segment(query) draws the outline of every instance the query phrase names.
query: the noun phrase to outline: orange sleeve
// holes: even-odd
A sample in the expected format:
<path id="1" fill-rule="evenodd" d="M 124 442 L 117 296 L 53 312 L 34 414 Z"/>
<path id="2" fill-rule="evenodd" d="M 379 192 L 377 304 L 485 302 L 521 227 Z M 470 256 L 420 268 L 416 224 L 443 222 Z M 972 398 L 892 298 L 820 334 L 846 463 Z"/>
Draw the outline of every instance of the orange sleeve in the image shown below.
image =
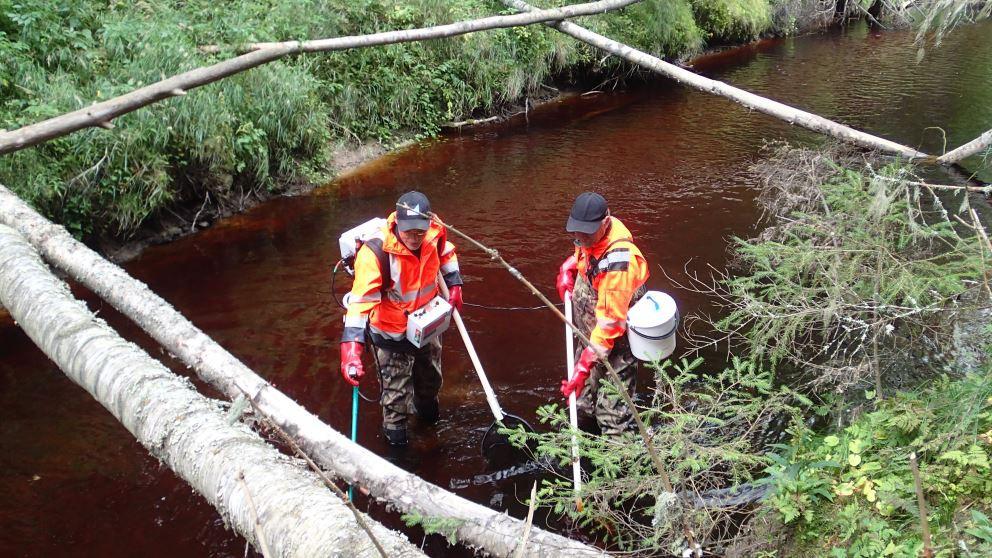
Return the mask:
<path id="1" fill-rule="evenodd" d="M 354 267 L 355 271 L 355 277 L 348 306 L 346 312 L 342 337 L 342 342 L 353 341 L 365 343 L 365 331 L 371 311 L 381 302 L 382 273 L 378 259 L 373 251 L 364 245 L 357 253 Z"/>
<path id="2" fill-rule="evenodd" d="M 633 295 L 648 279 L 649 273 L 646 261 L 639 253 L 629 252 L 630 260 L 625 269 L 606 271 L 600 281 L 597 294 L 597 304 L 595 310 L 596 324 L 590 335 L 593 346 L 604 353 L 610 353 L 617 338 L 626 332 L 626 318 Z"/>
<path id="3" fill-rule="evenodd" d="M 463 284 L 455 247 L 451 242 L 445 241 L 445 245 L 440 252 L 440 271 L 447 286 L 450 287 Z"/>

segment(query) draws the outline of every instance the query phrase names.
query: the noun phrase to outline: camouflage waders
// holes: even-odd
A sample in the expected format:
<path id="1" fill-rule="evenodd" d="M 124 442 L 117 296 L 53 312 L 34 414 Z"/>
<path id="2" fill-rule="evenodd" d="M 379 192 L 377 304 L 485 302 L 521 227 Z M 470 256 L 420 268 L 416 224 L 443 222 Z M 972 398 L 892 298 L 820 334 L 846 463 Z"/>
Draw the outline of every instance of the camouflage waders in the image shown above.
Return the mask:
<path id="1" fill-rule="evenodd" d="M 438 394 L 442 385 L 441 362 L 441 342 L 439 336 L 427 346 L 410 353 L 377 348 L 376 352 L 382 376 L 382 394 L 381 403 L 383 414 L 383 427 L 388 430 L 406 430 L 409 415 L 416 412 L 430 422 L 436 421 L 438 409 Z"/>
<path id="2" fill-rule="evenodd" d="M 577 409 L 580 416 L 594 417 L 604 435 L 617 435 L 634 429 L 634 423 L 631 411 L 620 396 L 609 397 L 599 384 L 601 379 L 611 380 L 604 364 L 598 361 L 590 370 L 590 374 L 577 401 Z M 588 337 L 596 323 L 595 309 L 597 302 L 597 294 L 587 279 L 580 275 L 576 280 L 572 296 L 574 322 L 581 332 Z M 638 360 L 633 356 L 627 336 L 623 335 L 615 340 L 615 344 L 608 357 L 611 366 L 615 369 L 629 394 L 633 397 L 636 391 L 636 377 Z M 647 291 L 642 285 L 633 295 L 631 305 Z M 576 348 L 576 361 L 584 348 L 584 344 L 580 343 Z"/>

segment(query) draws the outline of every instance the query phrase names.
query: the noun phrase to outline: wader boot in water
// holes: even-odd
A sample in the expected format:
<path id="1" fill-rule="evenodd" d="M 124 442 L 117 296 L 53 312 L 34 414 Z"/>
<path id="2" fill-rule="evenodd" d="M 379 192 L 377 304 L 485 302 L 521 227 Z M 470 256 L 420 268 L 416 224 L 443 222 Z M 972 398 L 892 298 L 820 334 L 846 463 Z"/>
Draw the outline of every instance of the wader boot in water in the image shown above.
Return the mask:
<path id="1" fill-rule="evenodd" d="M 426 423 L 431 424 L 437 421 L 439 415 L 438 396 L 442 383 L 441 364 L 441 342 L 439 337 L 426 346 L 411 352 L 403 352 L 379 348 L 377 354 L 382 375 L 382 394 L 383 428 L 385 436 L 390 445 L 406 445 L 408 441 L 407 436 L 407 424 L 409 415 L 415 410 Z"/>
<path id="2" fill-rule="evenodd" d="M 590 370 L 590 375 L 577 401 L 577 410 L 581 417 L 594 417 L 603 435 L 617 435 L 635 429 L 632 412 L 620 396 L 608 396 L 605 390 L 601 388 L 600 379 L 611 381 L 605 365 L 598 361 Z M 585 276 L 578 276 L 572 296 L 574 323 L 584 335 L 589 336 L 596 323 L 595 309 L 597 302 L 597 294 Z M 618 374 L 625 388 L 632 398 L 636 391 L 636 377 L 638 361 L 632 353 L 627 336 L 623 335 L 617 338 L 607 359 Z M 631 302 L 631 306 L 645 294 L 647 289 L 643 286 L 636 290 Z M 576 361 L 582 352 L 584 345 L 580 343 L 576 348 Z"/>

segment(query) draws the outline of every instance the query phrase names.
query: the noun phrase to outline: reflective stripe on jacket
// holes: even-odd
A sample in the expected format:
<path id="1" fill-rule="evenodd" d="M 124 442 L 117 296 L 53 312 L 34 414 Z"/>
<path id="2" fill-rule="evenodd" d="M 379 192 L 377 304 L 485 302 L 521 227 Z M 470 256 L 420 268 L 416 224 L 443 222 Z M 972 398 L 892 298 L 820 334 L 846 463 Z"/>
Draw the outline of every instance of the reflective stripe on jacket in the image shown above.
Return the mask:
<path id="1" fill-rule="evenodd" d="M 631 234 L 625 225 L 615 217 L 608 217 L 610 225 L 606 235 L 591 248 L 576 247 L 575 253 L 579 273 L 587 277 L 596 293 L 597 299 L 595 312 L 596 324 L 590 335 L 593 346 L 605 353 L 609 353 L 618 337 L 626 333 L 626 318 L 634 292 L 647 282 L 649 275 L 647 263 L 639 249 L 633 244 Z"/>
<path id="2" fill-rule="evenodd" d="M 351 341 L 365 342 L 365 327 L 379 337 L 394 341 L 405 341 L 408 314 L 421 307 L 438 295 L 437 276 L 440 270 L 448 287 L 462 284 L 457 258 L 454 245 L 446 241 L 445 228 L 432 220 L 417 256 L 400 241 L 395 229 L 396 215 L 394 211 L 387 220 L 386 226 L 380 231 L 383 252 L 388 256 L 389 277 L 386 286 L 378 257 L 368 245 L 363 245 L 357 253 L 354 266 L 355 277 L 345 318 L 342 342 Z"/>

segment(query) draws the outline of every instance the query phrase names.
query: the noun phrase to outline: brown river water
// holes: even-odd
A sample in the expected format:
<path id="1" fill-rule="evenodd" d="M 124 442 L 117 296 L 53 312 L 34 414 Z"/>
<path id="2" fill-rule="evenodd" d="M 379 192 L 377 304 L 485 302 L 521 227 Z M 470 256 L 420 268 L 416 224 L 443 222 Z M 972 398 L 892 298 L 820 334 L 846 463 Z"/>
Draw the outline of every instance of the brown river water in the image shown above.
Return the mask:
<path id="1" fill-rule="evenodd" d="M 653 268 L 649 287 L 671 291 L 684 313 L 711 310 L 709 300 L 673 287 L 661 270 L 683 279 L 685 266 L 698 270 L 725 264 L 729 236 L 753 234 L 758 220 L 749 165 L 759 158 L 765 139 L 817 142 L 818 137 L 712 96 L 662 82 L 628 91 L 581 97 L 543 107 L 511 125 L 429 141 L 376 161 L 309 196 L 279 199 L 174 243 L 150 249 L 125 267 L 253 369 L 341 432 L 350 432 L 350 390 L 337 373 L 341 313 L 332 300 L 329 281 L 339 233 L 374 216 L 385 216 L 399 194 L 412 187 L 424 191 L 442 218 L 496 249 L 550 296 L 558 264 L 571 252 L 563 224 L 574 195 L 590 188 L 606 195 L 614 214 L 628 225 Z M 225 528 L 215 511 L 145 451 L 96 401 L 62 375 L 14 324 L 0 320 L 0 556 L 243 556 L 245 540 Z M 710 61 L 700 71 L 741 87 L 935 154 L 945 142 L 952 148 L 992 127 L 992 24 L 961 29 L 918 64 L 910 33 L 872 33 L 863 27 L 816 36 L 765 42 Z M 434 429 L 412 424 L 410 448 L 392 452 L 381 438 L 379 407 L 362 402 L 358 442 L 410 471 L 470 499 L 521 516 L 533 475 L 488 482 L 475 476 L 491 473 L 477 446 L 492 418 L 464 348 L 453 327 L 446 336 L 441 421 Z M 467 307 L 464 319 L 504 409 L 533 421 L 536 407 L 560 399 L 556 386 L 565 373 L 563 329 L 549 311 L 512 311 Z M 526 308 L 538 303 L 516 280 L 477 250 L 458 240 L 467 303 Z M 130 324 L 82 288 L 73 289 L 102 317 L 178 371 L 184 371 Z M 470 555 L 428 536 L 425 549 L 433 556 Z M 373 506 L 373 515 L 396 527 L 398 518 Z M 421 544 L 422 532 L 407 528 L 412 541 Z M 374 394 L 376 384 L 368 377 L 363 388 Z M 348 281 L 339 275 L 339 293 Z"/>

